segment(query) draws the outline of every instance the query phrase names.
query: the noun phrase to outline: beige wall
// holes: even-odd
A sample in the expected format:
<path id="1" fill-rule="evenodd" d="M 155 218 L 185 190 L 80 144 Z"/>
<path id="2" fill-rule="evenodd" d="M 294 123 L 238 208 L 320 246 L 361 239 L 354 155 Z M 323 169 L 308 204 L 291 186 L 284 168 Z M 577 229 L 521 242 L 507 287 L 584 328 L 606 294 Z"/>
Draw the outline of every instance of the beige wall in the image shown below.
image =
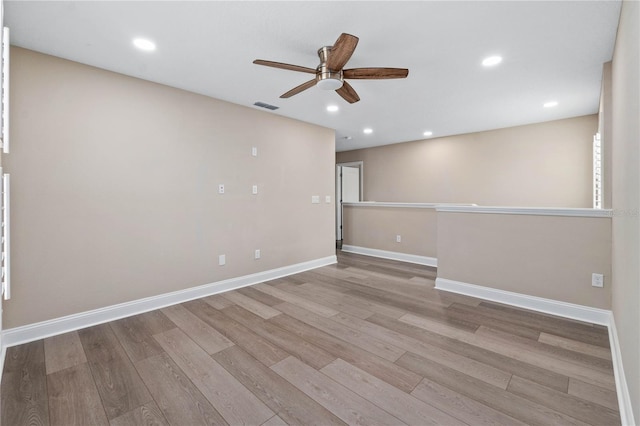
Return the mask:
<path id="1" fill-rule="evenodd" d="M 612 265 L 613 269 L 613 299 L 612 306 L 619 338 L 624 370 L 631 399 L 636 423 L 640 422 L 640 126 L 639 122 L 640 112 L 639 102 L 640 96 L 639 78 L 640 74 L 639 58 L 640 52 L 640 4 L 635 1 L 623 1 L 621 16 L 613 59 L 612 70 L 612 139 L 613 161 L 612 169 L 613 237 Z"/>
<path id="2" fill-rule="evenodd" d="M 598 308 L 611 309 L 611 218 L 605 218 L 468 213 L 438 212 L 438 277 L 508 291 Z M 591 287 L 591 273 L 604 273 L 605 288 Z"/>
<path id="3" fill-rule="evenodd" d="M 355 207 L 345 206 L 343 210 L 343 244 L 388 251 L 436 258 L 437 234 L 436 213 L 435 209 L 418 208 L 370 207 Z M 396 242 L 396 235 L 401 235 L 401 243 Z"/>
<path id="4" fill-rule="evenodd" d="M 364 200 L 387 202 L 450 203 L 475 203 L 481 205 L 563 207 L 592 207 L 592 142 L 598 126 L 597 114 L 576 118 L 496 130 L 337 153 L 337 162 L 364 161 Z"/>
<path id="5" fill-rule="evenodd" d="M 12 177 L 12 299 L 5 304 L 5 328 L 10 328 L 124 302 L 334 255 L 334 204 L 311 204 L 311 195 L 334 195 L 334 131 L 264 112 L 13 47 L 11 64 L 12 140 L 11 153 L 3 158 L 5 169 Z M 218 266 L 218 254 L 226 254 L 227 266 Z M 218 183 L 226 184 L 226 194 L 217 194 Z M 261 260 L 253 260 L 255 248 L 263 251 Z M 251 157 L 251 146 L 258 146 L 259 157 Z M 251 185 L 259 185 L 259 195 L 251 195 Z"/>

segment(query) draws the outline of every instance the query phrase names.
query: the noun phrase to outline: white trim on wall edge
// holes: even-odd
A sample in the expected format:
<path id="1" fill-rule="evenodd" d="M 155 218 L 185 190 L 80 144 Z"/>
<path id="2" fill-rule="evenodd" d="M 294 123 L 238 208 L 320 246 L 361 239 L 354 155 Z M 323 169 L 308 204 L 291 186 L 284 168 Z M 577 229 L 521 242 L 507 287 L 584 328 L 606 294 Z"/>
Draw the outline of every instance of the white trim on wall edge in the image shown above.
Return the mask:
<path id="1" fill-rule="evenodd" d="M 435 209 L 439 207 L 454 206 L 478 206 L 475 204 L 465 204 L 443 203 L 411 203 L 389 202 L 362 201 L 360 202 L 342 202 L 343 206 L 354 207 L 381 207 L 404 208 L 414 208 L 431 209 Z"/>
<path id="2" fill-rule="evenodd" d="M 136 300 L 80 313 L 19 327 L 8 329 L 2 332 L 3 354 L 5 348 L 80 329 L 157 309 L 195 299 L 232 290 L 270 280 L 337 263 L 337 257 L 333 255 L 327 257 L 283 267 L 248 275 L 229 279 L 173 292 Z"/>
<path id="3" fill-rule="evenodd" d="M 588 217 L 612 217 L 614 211 L 609 209 L 573 208 L 555 208 L 533 207 L 512 207 L 490 206 L 450 206 L 442 205 L 436 207 L 437 212 L 458 213 L 472 213 L 495 214 L 524 215 L 551 216 Z"/>
<path id="4" fill-rule="evenodd" d="M 596 324 L 608 326 L 610 321 L 611 311 L 575 304 L 518 293 L 481 286 L 438 277 L 435 282 L 435 288 L 437 289 L 493 301 L 540 312 L 563 317 Z"/>
<path id="5" fill-rule="evenodd" d="M 6 355 L 6 346 L 2 345 L 1 344 L 0 351 L 0 385 L 2 381 L 2 376 L 3 376 L 2 372 L 4 371 L 4 366 Z"/>
<path id="6" fill-rule="evenodd" d="M 632 404 L 624 372 L 618 337 L 613 314 L 612 312 L 610 315 L 610 320 L 608 328 L 609 332 L 609 338 L 612 354 L 612 361 L 616 386 L 616 392 L 618 397 L 619 411 L 622 425 L 627 426 L 635 425 Z"/>
<path id="7" fill-rule="evenodd" d="M 400 261 L 417 264 L 434 267 L 437 267 L 437 258 L 409 254 L 375 249 L 349 245 L 342 245 L 342 251 L 357 254 Z"/>

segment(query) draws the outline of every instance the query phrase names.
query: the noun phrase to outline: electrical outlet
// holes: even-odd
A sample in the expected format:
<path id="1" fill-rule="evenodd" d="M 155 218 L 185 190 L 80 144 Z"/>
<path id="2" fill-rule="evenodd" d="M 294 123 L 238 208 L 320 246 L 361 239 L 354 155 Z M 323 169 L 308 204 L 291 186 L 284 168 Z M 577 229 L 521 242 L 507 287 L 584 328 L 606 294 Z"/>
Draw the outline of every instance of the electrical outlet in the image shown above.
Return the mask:
<path id="1" fill-rule="evenodd" d="M 604 278 L 603 274 L 592 273 L 592 286 L 602 288 L 604 285 Z"/>
<path id="2" fill-rule="evenodd" d="M 326 195 L 325 198 L 325 202 L 327 203 L 331 203 L 331 197 L 330 195 Z"/>
<path id="3" fill-rule="evenodd" d="M 402 239 L 401 240 L 401 235 L 396 235 L 396 241 L 397 243 L 401 243 Z"/>
<path id="4" fill-rule="evenodd" d="M 218 189 L 219 194 L 223 194 L 225 193 L 225 189 L 224 184 L 219 184 Z"/>
<path id="5" fill-rule="evenodd" d="M 261 251 L 260 249 L 256 249 L 254 254 L 254 258 L 256 259 L 260 259 L 261 255 Z"/>
<path id="6" fill-rule="evenodd" d="M 222 254 L 220 255 L 219 256 L 219 266 L 224 266 L 226 263 L 226 255 Z"/>

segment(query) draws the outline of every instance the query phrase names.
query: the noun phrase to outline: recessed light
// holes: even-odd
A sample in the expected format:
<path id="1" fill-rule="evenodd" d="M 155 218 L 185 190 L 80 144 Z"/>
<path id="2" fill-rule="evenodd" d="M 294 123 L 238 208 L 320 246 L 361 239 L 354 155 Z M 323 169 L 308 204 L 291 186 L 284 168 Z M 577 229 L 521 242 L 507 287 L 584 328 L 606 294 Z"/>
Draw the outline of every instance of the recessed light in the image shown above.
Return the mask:
<path id="1" fill-rule="evenodd" d="M 543 104 L 544 109 L 545 108 L 550 108 L 554 107 L 558 105 L 558 102 L 556 101 L 550 101 Z"/>
<path id="2" fill-rule="evenodd" d="M 329 112 L 335 112 L 339 110 L 339 107 L 336 105 L 330 105 L 326 107 L 326 110 Z"/>
<path id="3" fill-rule="evenodd" d="M 422 134 L 425 136 L 432 136 L 433 134 L 433 132 L 431 131 L 426 131 Z"/>
<path id="4" fill-rule="evenodd" d="M 373 133 L 373 129 L 370 128 L 366 128 L 362 131 L 364 132 L 362 133 L 369 134 Z"/>
<path id="5" fill-rule="evenodd" d="M 482 65 L 486 67 L 489 67 L 494 66 L 502 62 L 502 57 L 498 56 L 491 56 L 486 58 L 482 61 Z"/>
<path id="6" fill-rule="evenodd" d="M 156 48 L 156 44 L 152 41 L 147 39 L 141 38 L 135 38 L 133 41 L 134 46 L 141 50 L 148 51 L 154 51 Z"/>

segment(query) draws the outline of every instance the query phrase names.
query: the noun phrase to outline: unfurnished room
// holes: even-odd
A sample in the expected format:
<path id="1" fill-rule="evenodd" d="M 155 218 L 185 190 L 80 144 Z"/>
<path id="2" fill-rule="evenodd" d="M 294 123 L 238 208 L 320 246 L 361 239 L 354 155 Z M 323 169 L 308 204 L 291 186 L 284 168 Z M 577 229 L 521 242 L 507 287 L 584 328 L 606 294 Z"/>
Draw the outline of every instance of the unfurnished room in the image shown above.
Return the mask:
<path id="1" fill-rule="evenodd" d="M 0 421 L 2 425 L 419 425 L 638 425 L 640 414 L 640 1 L 15 1 L 2 0 L 0 77 L 0 372 Z"/>

